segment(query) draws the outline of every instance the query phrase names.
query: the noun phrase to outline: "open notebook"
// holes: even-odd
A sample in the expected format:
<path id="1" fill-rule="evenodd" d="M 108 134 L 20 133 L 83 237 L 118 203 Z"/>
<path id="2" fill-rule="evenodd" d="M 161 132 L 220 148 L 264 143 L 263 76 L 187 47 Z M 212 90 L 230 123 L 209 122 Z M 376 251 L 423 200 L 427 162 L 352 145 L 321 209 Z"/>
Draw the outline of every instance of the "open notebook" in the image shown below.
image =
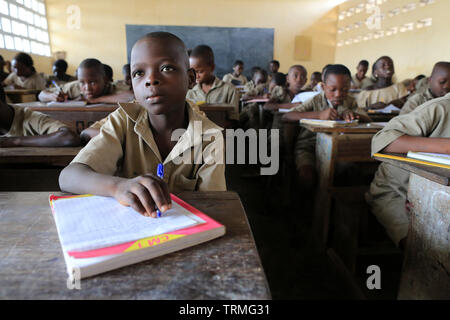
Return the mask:
<path id="1" fill-rule="evenodd" d="M 357 126 L 359 122 L 358 120 L 347 121 L 341 120 L 330 120 L 310 119 L 301 119 L 299 124 L 306 124 L 315 126 L 328 127 L 340 127 Z"/>
<path id="2" fill-rule="evenodd" d="M 225 227 L 172 194 L 172 208 L 164 213 L 161 218 L 151 218 L 142 216 L 131 208 L 122 206 L 113 198 L 87 195 L 58 197 L 51 194 L 49 199 L 63 252 L 69 276 L 75 275 L 84 278 L 153 258 L 189 247 L 225 235 Z"/>
<path id="3" fill-rule="evenodd" d="M 407 157 L 419 160 L 422 160 L 445 165 L 450 166 L 450 155 L 448 154 L 427 153 L 423 152 L 414 152 L 410 151 L 407 153 Z"/>

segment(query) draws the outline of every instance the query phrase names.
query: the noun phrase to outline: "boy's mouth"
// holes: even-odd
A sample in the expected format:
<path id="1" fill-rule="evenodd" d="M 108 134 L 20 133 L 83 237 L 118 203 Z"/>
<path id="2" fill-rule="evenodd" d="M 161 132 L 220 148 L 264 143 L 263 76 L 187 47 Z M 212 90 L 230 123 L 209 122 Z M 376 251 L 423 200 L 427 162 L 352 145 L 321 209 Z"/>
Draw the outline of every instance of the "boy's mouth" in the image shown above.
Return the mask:
<path id="1" fill-rule="evenodd" d="M 152 104 L 159 103 L 163 97 L 162 95 L 158 94 L 153 94 L 151 95 L 146 97 L 146 101 Z"/>

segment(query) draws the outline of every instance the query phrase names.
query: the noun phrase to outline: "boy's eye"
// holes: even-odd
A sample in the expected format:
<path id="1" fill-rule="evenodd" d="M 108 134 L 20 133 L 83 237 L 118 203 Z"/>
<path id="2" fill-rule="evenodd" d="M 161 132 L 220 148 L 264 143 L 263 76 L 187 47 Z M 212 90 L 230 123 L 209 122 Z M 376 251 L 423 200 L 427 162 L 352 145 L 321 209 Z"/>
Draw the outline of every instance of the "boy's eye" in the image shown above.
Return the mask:
<path id="1" fill-rule="evenodd" d="M 174 68 L 170 66 L 163 66 L 162 69 L 163 72 L 167 72 L 174 71 Z"/>
<path id="2" fill-rule="evenodd" d="M 139 71 L 135 71 L 133 74 L 133 78 L 137 78 L 143 76 L 144 73 L 143 72 L 138 70 Z"/>

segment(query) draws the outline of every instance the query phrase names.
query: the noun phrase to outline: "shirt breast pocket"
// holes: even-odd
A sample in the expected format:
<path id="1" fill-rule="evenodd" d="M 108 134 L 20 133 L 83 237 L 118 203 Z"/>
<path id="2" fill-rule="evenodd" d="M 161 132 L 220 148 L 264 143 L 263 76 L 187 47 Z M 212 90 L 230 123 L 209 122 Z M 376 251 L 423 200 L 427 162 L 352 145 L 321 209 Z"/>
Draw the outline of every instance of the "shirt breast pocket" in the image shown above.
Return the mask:
<path id="1" fill-rule="evenodd" d="M 198 178 L 190 179 L 180 174 L 180 175 L 177 176 L 177 187 L 182 190 L 187 191 L 195 191 L 196 189 Z"/>

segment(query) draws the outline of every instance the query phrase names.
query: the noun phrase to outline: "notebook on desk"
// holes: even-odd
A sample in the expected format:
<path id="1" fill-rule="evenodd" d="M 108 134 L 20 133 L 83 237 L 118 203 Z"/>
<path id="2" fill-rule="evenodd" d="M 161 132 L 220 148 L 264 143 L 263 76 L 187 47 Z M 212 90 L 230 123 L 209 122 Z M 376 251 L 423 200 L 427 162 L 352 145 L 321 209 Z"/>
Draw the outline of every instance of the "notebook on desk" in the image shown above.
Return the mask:
<path id="1" fill-rule="evenodd" d="M 85 278 L 163 255 L 202 243 L 221 236 L 225 234 L 225 227 L 172 194 L 172 208 L 164 213 L 161 218 L 155 218 L 144 217 L 129 207 L 122 206 L 113 198 L 88 195 L 59 197 L 51 195 L 49 199 L 69 275 L 73 277 Z"/>
<path id="2" fill-rule="evenodd" d="M 357 126 L 359 122 L 358 120 L 347 121 L 341 120 L 330 120 L 310 119 L 300 119 L 300 124 L 304 124 L 316 126 L 327 127 L 348 127 Z"/>
<path id="3" fill-rule="evenodd" d="M 47 105 L 49 107 L 81 107 L 86 106 L 87 102 L 85 101 L 71 101 L 59 102 L 51 101 L 53 102 L 48 102 Z"/>
<path id="4" fill-rule="evenodd" d="M 407 157 L 410 158 L 441 164 L 445 165 L 450 166 L 450 155 L 448 154 L 427 153 L 423 152 L 414 152 L 410 151 L 407 153 Z"/>
<path id="5" fill-rule="evenodd" d="M 397 107 L 391 104 L 381 109 L 372 109 L 368 110 L 368 113 L 379 114 L 397 114 L 400 112 L 400 108 Z"/>

